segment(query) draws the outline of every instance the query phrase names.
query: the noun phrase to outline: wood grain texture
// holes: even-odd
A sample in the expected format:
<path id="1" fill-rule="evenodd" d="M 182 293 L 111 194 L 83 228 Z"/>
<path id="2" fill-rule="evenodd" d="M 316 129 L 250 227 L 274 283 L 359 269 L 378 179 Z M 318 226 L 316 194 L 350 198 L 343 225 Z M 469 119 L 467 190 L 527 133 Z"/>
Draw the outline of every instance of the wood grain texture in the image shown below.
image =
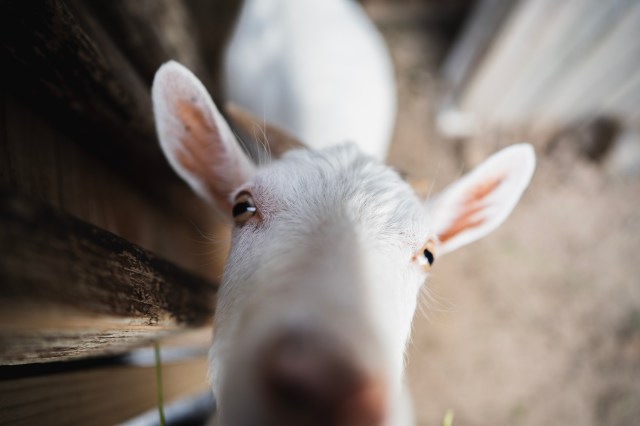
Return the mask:
<path id="1" fill-rule="evenodd" d="M 159 147 L 156 136 L 151 105 L 150 84 L 142 78 L 135 65 L 131 63 L 85 2 L 57 0 L 8 0 L 0 3 L 0 65 L 3 70 L 3 78 L 0 84 L 4 91 L 30 108 L 84 149 L 97 157 L 147 197 L 167 210 L 174 209 L 175 214 L 189 216 L 190 211 L 183 208 L 191 194 L 168 165 Z M 153 59 L 159 63 L 167 58 L 163 56 Z"/>
<path id="2" fill-rule="evenodd" d="M 13 194 L 0 191 L 0 363 L 8 364 L 65 359 L 121 350 L 188 327 L 196 327 L 210 323 L 214 311 L 216 284 L 182 269 L 106 231 Z"/>
<path id="3" fill-rule="evenodd" d="M 179 266 L 208 277 L 219 277 L 228 244 L 228 226 L 216 213 L 196 197 L 186 185 L 176 181 L 174 186 L 158 181 L 157 186 L 166 192 L 166 201 L 162 203 L 146 194 L 96 156 L 89 153 L 63 132 L 53 126 L 42 116 L 10 95 L 4 96 L 0 89 L 0 187 L 12 189 L 35 200 L 52 206 L 154 252 Z M 139 169 L 145 171 L 144 162 Z"/>
<path id="4" fill-rule="evenodd" d="M 179 28 L 189 24 L 191 13 L 175 2 L 132 4 L 91 3 L 69 0 L 10 0 L 0 3 L 0 63 L 4 74 L 0 89 L 6 100 L 0 107 L 0 146 L 3 154 L 0 158 L 0 183 L 42 200 L 157 253 L 180 265 L 208 276 L 220 275 L 228 244 L 228 226 L 178 179 L 162 155 L 155 134 L 150 100 L 149 73 L 153 66 L 175 55 L 197 69 L 202 67 L 194 56 L 198 53 L 196 37 L 190 52 L 184 52 L 190 42 L 189 36 L 199 32 L 194 28 Z M 130 12 L 129 20 L 118 26 L 104 26 Z M 136 42 L 125 42 L 137 29 L 146 36 Z M 112 12 L 103 12 L 100 5 Z"/>
<path id="5" fill-rule="evenodd" d="M 135 169 L 141 159 L 146 159 L 149 170 L 153 170 L 157 178 L 171 176 L 168 168 L 157 167 L 163 164 L 161 153 L 154 144 L 155 136 L 148 88 L 90 14 L 76 11 L 73 4 L 59 0 L 30 1 L 8 0 L 0 4 L 0 40 L 2 65 L 6 74 L 5 85 L 23 98 L 29 98 L 31 104 L 47 111 L 50 119 L 61 121 L 64 127 L 80 136 L 77 140 L 103 157 L 136 174 Z"/>
<path id="6" fill-rule="evenodd" d="M 0 424 L 23 425 L 113 425 L 129 419 L 156 406 L 156 385 L 154 365 L 115 364 L 111 365 L 84 365 L 77 369 L 50 372 L 29 377 L 23 377 L 0 380 Z M 196 394 L 207 389 L 207 363 L 204 357 L 175 362 L 163 363 L 163 389 L 167 405 L 178 398 Z"/>
<path id="7" fill-rule="evenodd" d="M 150 86 L 156 71 L 162 63 L 172 59 L 181 63 L 190 69 L 202 80 L 206 87 L 211 88 L 210 75 L 205 66 L 202 54 L 201 41 L 197 36 L 196 26 L 191 11 L 185 3 L 171 0 L 139 0 L 135 1 L 121 0 L 98 0 L 87 3 L 90 9 L 129 61 L 139 73 L 146 84 Z"/>
<path id="8" fill-rule="evenodd" d="M 214 80 L 209 77 L 211 68 L 196 56 L 199 51 L 198 45 L 199 25 L 189 29 L 179 27 L 191 24 L 190 14 L 185 7 L 167 1 L 163 10 L 159 3 L 155 7 L 125 3 L 95 3 L 92 8 L 88 2 L 69 0 L 7 0 L 0 3 L 0 65 L 3 71 L 2 85 L 20 99 L 39 110 L 77 141 L 127 176 L 131 182 L 141 186 L 150 195 L 165 200 L 167 193 L 159 183 L 176 184 L 177 178 L 167 165 L 158 146 L 153 120 L 150 93 L 150 82 L 154 67 L 171 58 L 185 61 L 206 82 Z M 220 28 L 215 28 L 216 42 L 208 40 L 205 47 L 219 57 L 222 50 Z M 163 31 L 162 24 L 154 21 L 159 14 L 169 21 Z M 206 2 L 199 6 L 204 14 L 211 9 Z M 233 21 L 231 15 L 225 26 L 227 33 Z M 218 100 L 219 91 L 213 90 L 213 96 Z M 141 172 L 140 163 L 146 167 Z M 121 25 L 111 26 L 116 21 Z"/>

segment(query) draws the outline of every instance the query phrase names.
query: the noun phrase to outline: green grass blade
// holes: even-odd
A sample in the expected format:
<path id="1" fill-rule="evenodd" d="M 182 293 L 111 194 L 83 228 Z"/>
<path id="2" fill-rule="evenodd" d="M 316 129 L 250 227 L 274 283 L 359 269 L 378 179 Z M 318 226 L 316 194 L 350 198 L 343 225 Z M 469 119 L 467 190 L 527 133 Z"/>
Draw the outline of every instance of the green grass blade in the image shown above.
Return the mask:
<path id="1" fill-rule="evenodd" d="M 156 379 L 157 399 L 159 416 L 160 422 L 160 426 L 165 426 L 164 407 L 163 396 L 162 373 L 162 369 L 159 343 L 155 342 L 154 346 L 155 360 Z"/>
<path id="2" fill-rule="evenodd" d="M 445 414 L 445 415 L 442 422 L 442 426 L 452 426 L 453 424 L 454 413 L 453 412 L 450 408 Z"/>

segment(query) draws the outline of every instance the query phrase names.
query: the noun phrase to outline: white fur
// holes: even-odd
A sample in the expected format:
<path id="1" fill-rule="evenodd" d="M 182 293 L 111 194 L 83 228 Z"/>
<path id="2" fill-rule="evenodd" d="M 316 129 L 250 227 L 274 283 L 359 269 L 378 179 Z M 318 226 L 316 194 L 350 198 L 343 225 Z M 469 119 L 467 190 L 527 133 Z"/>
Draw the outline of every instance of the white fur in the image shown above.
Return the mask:
<path id="1" fill-rule="evenodd" d="M 408 261 L 422 243 L 428 226 L 421 216 L 421 204 L 410 188 L 390 169 L 361 154 L 354 145 L 344 145 L 315 152 L 299 150 L 260 170 L 242 189 L 250 190 L 263 217 L 260 226 L 249 224 L 234 230 L 231 250 L 219 295 L 216 317 L 216 332 L 211 358 L 213 384 L 223 413 L 225 408 L 225 384 L 243 382 L 237 375 L 250 372 L 240 354 L 254 353 L 257 347 L 279 330 L 295 327 L 318 329 L 341 340 L 368 371 L 383 374 L 396 395 L 400 394 L 403 360 L 403 349 L 408 338 L 418 290 L 425 277 L 421 269 Z M 223 373 L 227 371 L 240 372 L 227 380 Z M 242 362 L 243 368 L 229 367 L 234 362 Z"/>
<path id="2" fill-rule="evenodd" d="M 396 91 L 392 63 L 383 39 L 355 0 L 246 0 L 225 55 L 225 85 L 227 98 L 261 118 L 288 131 L 313 148 L 320 148 L 349 141 L 357 143 L 363 152 L 384 161 L 393 129 L 396 106 Z"/>
<path id="3" fill-rule="evenodd" d="M 210 374 L 222 425 L 260 424 L 262 403 L 256 380 L 255 366 L 259 346 L 280 331 L 293 328 L 319 331 L 333 338 L 363 371 L 382 378 L 386 384 L 387 426 L 405 426 L 413 423 L 411 409 L 402 383 L 403 359 L 419 290 L 427 275 L 416 260 L 425 242 L 438 236 L 464 208 L 467 191 L 496 176 L 503 178 L 500 186 L 482 201 L 484 208 L 479 213 L 486 221 L 478 227 L 466 230 L 440 246 L 436 256 L 484 236 L 506 218 L 529 182 L 535 161 L 533 150 L 527 145 L 514 146 L 496 154 L 425 207 L 412 190 L 392 169 L 364 154 L 353 143 L 319 150 L 295 150 L 254 171 L 240 160 L 211 164 L 221 174 L 247 178 L 231 190 L 226 182 L 210 181 L 204 186 L 227 193 L 230 200 L 239 190 L 250 191 L 260 215 L 241 226 L 234 226 L 231 249 L 218 296 L 214 339 L 210 361 Z M 203 87 L 193 83 L 194 77 L 175 63 L 161 68 L 154 84 L 154 106 L 160 140 L 171 165 L 198 191 L 202 177 L 194 176 L 175 158 L 181 144 L 180 123 L 171 115 L 172 105 L 184 96 L 209 99 Z M 203 147 L 203 155 L 217 144 L 223 144 L 226 151 L 237 157 L 241 151 L 235 149 L 226 125 L 211 102 L 196 102 L 213 121 L 219 133 L 211 136 L 210 147 Z"/>

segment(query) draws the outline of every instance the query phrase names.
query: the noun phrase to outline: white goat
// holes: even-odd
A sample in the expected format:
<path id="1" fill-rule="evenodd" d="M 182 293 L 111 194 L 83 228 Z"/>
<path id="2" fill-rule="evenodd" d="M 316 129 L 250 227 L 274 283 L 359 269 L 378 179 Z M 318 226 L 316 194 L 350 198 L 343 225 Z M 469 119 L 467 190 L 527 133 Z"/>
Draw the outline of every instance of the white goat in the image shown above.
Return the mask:
<path id="1" fill-rule="evenodd" d="M 247 157 L 201 83 L 187 69 L 172 61 L 159 69 L 153 85 L 153 101 L 160 144 L 173 168 L 197 193 L 234 219 L 232 243 L 218 297 L 210 374 L 222 425 L 412 425 L 411 408 L 403 394 L 403 357 L 420 288 L 434 259 L 491 232 L 508 216 L 528 184 L 534 170 L 535 156 L 530 145 L 516 145 L 502 150 L 428 202 L 421 202 L 410 188 L 393 170 L 359 151 L 355 145 L 349 144 L 317 150 L 297 149 L 258 169 Z"/>
<path id="2" fill-rule="evenodd" d="M 247 0 L 227 57 L 227 85 L 230 98 L 299 136 L 315 149 L 296 149 L 260 167 L 251 163 L 201 83 L 185 68 L 173 61 L 162 66 L 154 79 L 153 102 L 160 144 L 174 170 L 200 195 L 234 220 L 231 249 L 218 295 L 214 340 L 210 360 L 210 377 L 218 405 L 221 426 L 305 425 L 342 426 L 406 426 L 414 423 L 410 403 L 403 386 L 403 360 L 419 291 L 435 258 L 489 234 L 508 216 L 530 181 L 536 163 L 532 147 L 518 144 L 498 153 L 429 202 L 423 202 L 393 170 L 381 163 L 389 140 L 395 107 L 392 73 L 381 39 L 354 1 Z M 334 23 L 324 42 L 316 34 L 324 25 Z M 358 143 L 318 149 L 326 144 L 350 139 Z M 261 40 L 257 49 L 252 37 Z"/>
<path id="3" fill-rule="evenodd" d="M 384 161 L 395 119 L 396 100 L 395 80 L 391 60 L 382 37 L 355 0 L 245 0 L 225 56 L 225 87 L 227 99 L 249 111 L 254 115 L 287 131 L 313 148 L 321 148 L 340 142 L 349 141 L 357 143 L 362 151 Z"/>

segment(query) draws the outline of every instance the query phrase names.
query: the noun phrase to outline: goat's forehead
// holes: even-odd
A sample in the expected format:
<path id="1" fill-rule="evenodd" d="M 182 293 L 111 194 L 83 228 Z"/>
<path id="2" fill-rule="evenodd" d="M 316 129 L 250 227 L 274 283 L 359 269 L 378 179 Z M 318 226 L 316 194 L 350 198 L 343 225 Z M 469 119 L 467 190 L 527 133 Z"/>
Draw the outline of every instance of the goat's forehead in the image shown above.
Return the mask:
<path id="1" fill-rule="evenodd" d="M 318 198 L 327 199 L 344 198 L 352 198 L 370 192 L 377 194 L 382 193 L 386 190 L 398 186 L 399 180 L 396 174 L 389 168 L 361 154 L 353 146 L 345 145 L 316 151 L 312 150 L 299 150 L 288 153 L 283 158 L 260 171 L 254 178 L 253 185 L 257 191 L 286 200 L 292 198 L 299 199 L 303 196 L 310 200 Z"/>
<path id="2" fill-rule="evenodd" d="M 279 160 L 259 171 L 251 184 L 254 188 L 257 201 L 265 204 L 267 209 L 291 211 L 322 209 L 316 215 L 336 209 L 350 209 L 359 217 L 365 221 L 373 221 L 382 226 L 411 226 L 420 210 L 420 203 L 411 188 L 390 168 L 361 153 L 353 145 L 342 145 L 318 151 L 308 150 L 299 150 L 289 153 Z"/>

